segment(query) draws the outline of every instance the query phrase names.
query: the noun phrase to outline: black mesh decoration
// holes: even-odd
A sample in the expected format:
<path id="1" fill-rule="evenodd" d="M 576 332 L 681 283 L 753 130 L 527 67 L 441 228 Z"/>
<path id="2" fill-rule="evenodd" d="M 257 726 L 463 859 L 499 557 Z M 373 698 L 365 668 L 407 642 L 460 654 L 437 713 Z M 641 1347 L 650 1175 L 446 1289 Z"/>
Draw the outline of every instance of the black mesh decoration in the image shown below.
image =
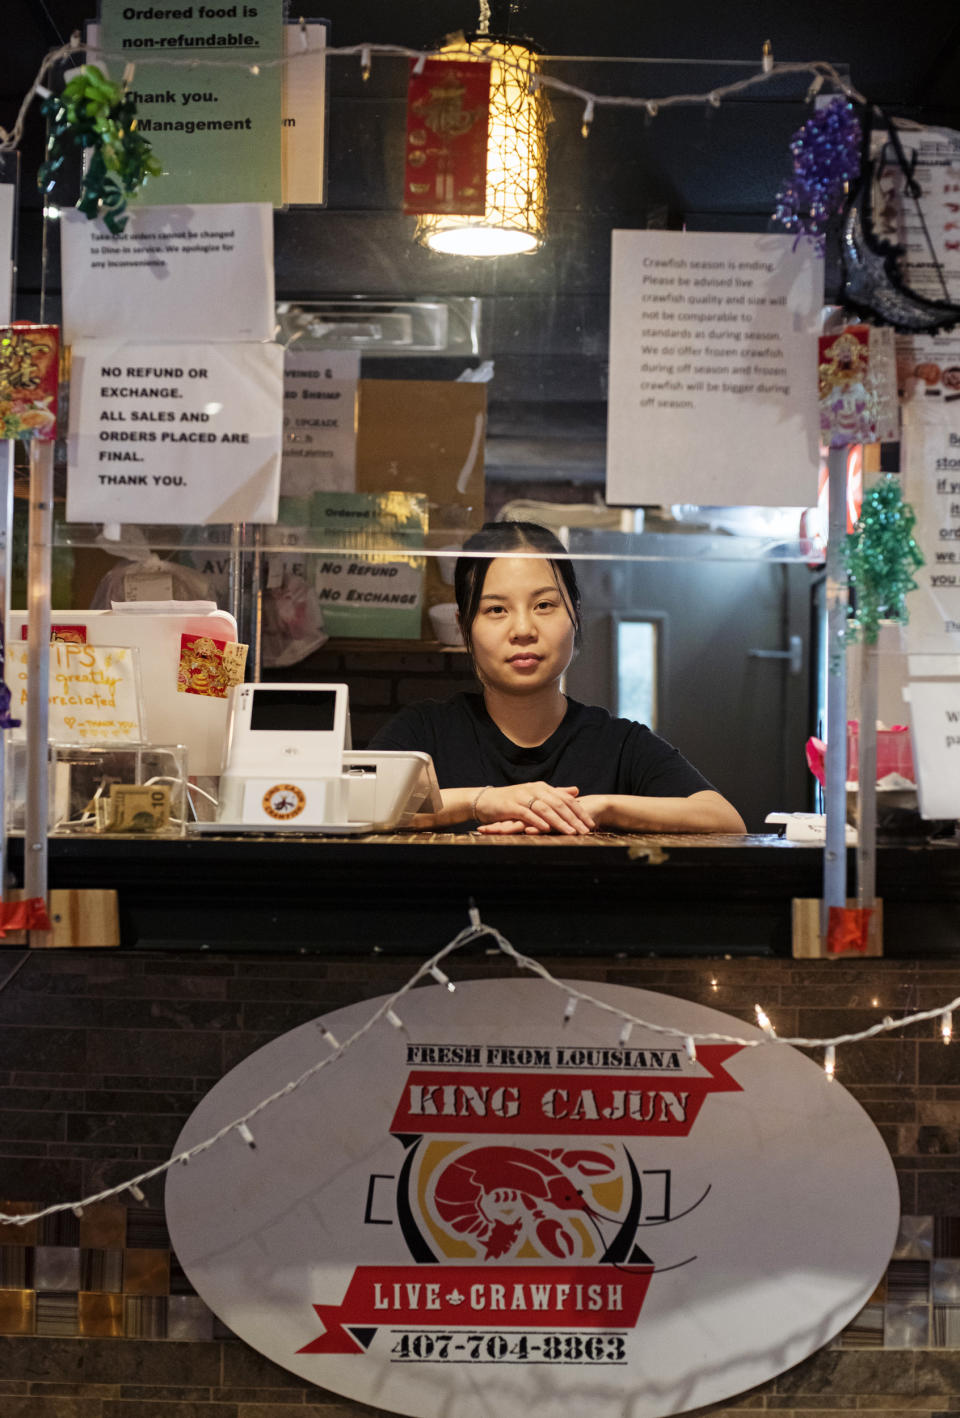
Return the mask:
<path id="1" fill-rule="evenodd" d="M 894 126 L 878 109 L 873 109 L 889 133 L 888 143 L 877 159 L 870 156 L 871 121 L 869 112 L 864 121 L 864 153 L 860 177 L 844 207 L 839 231 L 842 304 L 870 322 L 891 326 L 901 333 L 933 333 L 951 328 L 960 323 L 960 305 L 951 302 L 919 203 L 921 193 Z M 872 207 L 874 181 L 887 146 L 891 147 L 904 174 L 906 194 L 914 201 L 947 299 L 932 299 L 912 290 L 904 279 L 900 264 L 904 249 L 878 236 L 874 225 Z"/>

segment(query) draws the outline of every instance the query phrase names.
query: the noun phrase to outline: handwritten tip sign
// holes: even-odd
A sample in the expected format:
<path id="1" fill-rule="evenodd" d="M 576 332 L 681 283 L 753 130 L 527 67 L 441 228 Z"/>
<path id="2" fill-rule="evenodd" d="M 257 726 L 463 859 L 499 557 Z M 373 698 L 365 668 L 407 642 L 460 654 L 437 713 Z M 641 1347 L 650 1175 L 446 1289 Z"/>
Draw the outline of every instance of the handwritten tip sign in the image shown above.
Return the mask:
<path id="1" fill-rule="evenodd" d="M 142 742 L 139 678 L 139 650 L 131 647 L 111 647 L 53 641 L 50 646 L 48 736 L 51 741 L 72 744 L 99 743 L 128 744 Z M 6 652 L 7 676 L 11 687 L 13 704 L 21 719 L 21 728 L 15 733 L 22 738 L 28 696 L 27 677 L 28 643 L 24 641 L 8 645 Z"/>

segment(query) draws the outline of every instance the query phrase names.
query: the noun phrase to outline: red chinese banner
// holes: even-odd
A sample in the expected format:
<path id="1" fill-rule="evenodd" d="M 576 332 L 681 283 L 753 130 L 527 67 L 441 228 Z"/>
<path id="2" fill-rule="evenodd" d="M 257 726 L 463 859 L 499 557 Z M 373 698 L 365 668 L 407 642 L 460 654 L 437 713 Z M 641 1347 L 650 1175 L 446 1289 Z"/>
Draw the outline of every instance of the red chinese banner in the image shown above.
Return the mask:
<path id="1" fill-rule="evenodd" d="M 490 72 L 487 63 L 427 60 L 420 73 L 411 72 L 408 90 L 404 211 L 408 214 L 448 214 L 482 216 L 485 209 L 486 165 Z"/>
<path id="2" fill-rule="evenodd" d="M 58 379 L 59 371 L 59 330 L 57 326 L 18 323 L 0 327 L 0 439 L 15 439 L 53 441 L 56 435 Z"/>
<path id="3" fill-rule="evenodd" d="M 740 1086 L 726 1071 L 722 1064 L 741 1049 L 738 1045 L 704 1045 L 697 1050 L 697 1060 L 707 1072 L 698 1074 L 669 1070 L 659 1073 L 543 1073 L 433 1069 L 410 1072 L 390 1127 L 393 1134 L 441 1133 L 606 1136 L 688 1136 L 708 1093 L 742 1091 Z"/>
<path id="4" fill-rule="evenodd" d="M 354 1271 L 341 1305 L 314 1305 L 325 1332 L 297 1353 L 363 1354 L 366 1344 L 349 1332 L 349 1327 L 424 1324 L 434 1332 L 437 1326 L 557 1329 L 560 1325 L 581 1330 L 632 1329 L 636 1324 L 655 1268 L 650 1263 L 627 1266 L 597 1265 L 572 1267 L 542 1266 L 445 1266 L 441 1269 L 410 1266 L 360 1266 Z M 448 1341 L 454 1358 L 467 1341 L 459 1334 L 439 1337 Z"/>

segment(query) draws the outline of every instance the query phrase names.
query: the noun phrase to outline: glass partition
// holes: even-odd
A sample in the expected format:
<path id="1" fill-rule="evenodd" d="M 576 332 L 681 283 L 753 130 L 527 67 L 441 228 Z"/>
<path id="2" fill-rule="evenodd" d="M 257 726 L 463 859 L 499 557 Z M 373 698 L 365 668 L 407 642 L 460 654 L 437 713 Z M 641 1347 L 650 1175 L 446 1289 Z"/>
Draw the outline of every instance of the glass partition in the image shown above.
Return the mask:
<path id="1" fill-rule="evenodd" d="M 611 232 L 619 227 L 765 232 L 777 187 L 789 170 L 789 137 L 807 115 L 808 75 L 787 76 L 723 103 L 673 109 L 663 102 L 673 93 L 711 93 L 758 70 L 757 60 L 699 63 L 543 56 L 542 73 L 569 88 L 547 87 L 546 236 L 533 253 L 482 260 L 437 253 L 415 241 L 416 219 L 402 213 L 407 61 L 376 56 L 367 82 L 356 58 L 329 58 L 328 204 L 278 211 L 275 223 L 277 338 L 293 352 L 347 352 L 355 356 L 355 470 L 336 486 L 298 482 L 285 462 L 277 525 L 113 526 L 67 524 L 57 503 L 54 603 L 57 610 L 124 600 L 124 578 L 152 556 L 164 566 L 173 598 L 210 599 L 237 617 L 256 677 L 354 680 L 355 738 L 362 743 L 376 716 L 419 692 L 417 663 L 434 692 L 470 681 L 466 655 L 452 641 L 452 568 L 462 543 L 484 520 L 505 516 L 540 522 L 556 530 L 574 558 L 586 594 L 585 644 L 569 676 L 570 693 L 652 721 L 742 806 L 744 782 L 754 781 L 745 813 L 756 830 L 766 809 L 810 806 L 802 744 L 816 726 L 811 670 L 818 657 L 814 600 L 824 561 L 813 487 L 801 490 L 793 508 L 708 508 L 687 506 L 681 486 L 674 506 L 609 507 L 604 501 Z M 359 567 L 367 585 L 404 587 L 406 617 L 344 616 L 344 560 Z M 361 537 L 331 532 L 317 507 L 331 493 L 371 497 L 378 508 Z M 59 318 L 57 211 L 47 207 L 41 284 L 45 318 Z M 483 430 L 468 471 L 461 443 L 480 412 Z M 584 138 L 584 101 L 570 87 L 600 96 Z M 303 445 L 311 427 L 286 429 L 288 446 Z M 632 97 L 633 108 L 605 107 L 602 96 Z M 58 449 L 58 489 L 63 498 L 66 450 Z M 376 669 L 376 656 L 394 656 L 395 669 Z M 393 608 L 361 599 L 358 612 Z M 36 318 L 28 297 L 18 314 Z M 792 638 L 803 641 L 799 671 Z"/>

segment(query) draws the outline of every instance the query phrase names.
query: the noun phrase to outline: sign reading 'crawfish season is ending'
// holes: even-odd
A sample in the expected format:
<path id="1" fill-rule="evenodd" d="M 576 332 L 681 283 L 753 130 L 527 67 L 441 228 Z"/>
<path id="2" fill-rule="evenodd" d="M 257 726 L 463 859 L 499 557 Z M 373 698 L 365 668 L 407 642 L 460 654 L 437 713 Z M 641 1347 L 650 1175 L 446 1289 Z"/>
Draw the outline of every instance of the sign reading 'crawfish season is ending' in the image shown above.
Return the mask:
<path id="1" fill-rule="evenodd" d="M 167 1211 L 174 1247 L 193 1285 L 231 1329 L 271 1359 L 314 1383 L 383 1409 L 430 1418 L 626 1418 L 653 1418 L 715 1402 L 774 1376 L 828 1341 L 867 1301 L 887 1262 L 897 1229 L 898 1199 L 892 1164 L 875 1127 L 855 1101 L 810 1060 L 785 1046 L 702 1043 L 690 1059 L 682 1032 L 762 1038 L 742 1022 L 701 1006 L 626 988 L 594 984 L 590 992 L 632 1014 L 682 1031 L 676 1039 L 636 1027 L 623 1047 L 616 1019 L 583 1002 L 564 1026 L 564 996 L 542 982 L 509 980 L 416 990 L 397 1005 L 404 1029 L 382 1022 L 331 1066 L 253 1119 L 254 1149 L 234 1133 L 167 1176 Z M 332 1047 L 313 1021 L 248 1057 L 205 1097 L 177 1142 L 178 1151 L 208 1137 L 304 1072 Z M 367 1001 L 323 1018 L 335 1037 L 347 1040 L 383 1001 Z"/>

